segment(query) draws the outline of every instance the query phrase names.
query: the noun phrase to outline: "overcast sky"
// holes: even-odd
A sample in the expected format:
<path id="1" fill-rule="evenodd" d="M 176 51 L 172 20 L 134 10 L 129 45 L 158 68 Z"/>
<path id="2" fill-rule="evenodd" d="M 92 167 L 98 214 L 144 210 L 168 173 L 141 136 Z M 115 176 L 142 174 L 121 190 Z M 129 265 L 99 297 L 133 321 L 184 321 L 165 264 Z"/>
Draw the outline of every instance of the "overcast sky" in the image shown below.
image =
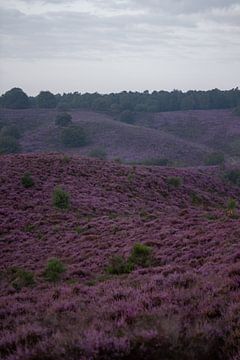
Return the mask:
<path id="1" fill-rule="evenodd" d="M 1 17 L 0 22 L 1 37 L 0 46 L 1 57 L 0 66 L 0 89 L 1 93 L 15 86 L 23 88 L 27 93 L 35 95 L 41 90 L 48 89 L 54 93 L 74 91 L 87 92 L 114 92 L 124 90 L 197 89 L 209 89 L 214 88 L 229 89 L 240 85 L 240 0 L 45 0 L 0 0 Z"/>

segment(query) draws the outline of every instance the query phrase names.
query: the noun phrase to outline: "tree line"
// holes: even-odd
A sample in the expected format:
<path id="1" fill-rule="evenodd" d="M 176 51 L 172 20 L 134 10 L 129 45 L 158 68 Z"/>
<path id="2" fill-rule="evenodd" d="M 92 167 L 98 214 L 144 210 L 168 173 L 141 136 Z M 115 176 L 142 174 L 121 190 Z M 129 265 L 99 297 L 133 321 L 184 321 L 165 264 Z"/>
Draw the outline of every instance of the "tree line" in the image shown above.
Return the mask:
<path id="1" fill-rule="evenodd" d="M 174 90 L 170 92 L 165 90 L 151 92 L 147 91 L 141 92 L 123 91 L 119 93 L 102 94 L 96 93 L 83 93 L 78 92 L 58 94 L 54 94 L 49 91 L 41 91 L 36 97 L 28 96 L 21 88 L 13 88 L 0 96 L 0 107 L 5 108 L 17 109 L 36 108 L 56 108 L 60 110 L 81 109 L 100 111 L 120 112 L 124 111 L 147 112 L 175 111 L 179 110 L 222 109 L 234 108 L 240 105 L 240 91 L 237 87 L 230 90 L 223 90 L 215 89 L 204 91 L 191 90 L 186 92 L 179 90 Z"/>

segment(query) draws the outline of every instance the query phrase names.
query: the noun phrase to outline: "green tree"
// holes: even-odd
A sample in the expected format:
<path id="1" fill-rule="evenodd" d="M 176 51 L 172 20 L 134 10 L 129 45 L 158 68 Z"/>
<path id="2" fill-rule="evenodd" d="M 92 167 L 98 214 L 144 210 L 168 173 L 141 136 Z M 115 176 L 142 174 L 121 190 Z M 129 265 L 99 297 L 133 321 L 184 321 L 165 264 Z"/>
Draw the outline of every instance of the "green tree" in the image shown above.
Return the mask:
<path id="1" fill-rule="evenodd" d="M 86 135 L 84 131 L 81 127 L 77 126 L 72 126 L 62 130 L 61 139 L 62 142 L 65 146 L 70 148 L 79 147 L 83 146 L 87 144 L 87 140 Z"/>
<path id="2" fill-rule="evenodd" d="M 63 113 L 57 114 L 55 121 L 55 125 L 63 127 L 65 127 L 71 124 L 72 122 L 72 116 L 69 114 L 65 112 Z"/>
<path id="3" fill-rule="evenodd" d="M 20 88 L 13 88 L 4 94 L 3 94 L 1 98 L 1 105 L 6 108 L 15 109 L 22 109 L 29 108 L 30 106 L 30 102 L 28 97 L 26 93 Z"/>
<path id="4" fill-rule="evenodd" d="M 48 91 L 41 91 L 37 97 L 37 106 L 40 108 L 55 108 L 57 103 L 56 100 L 55 95 Z"/>
<path id="5" fill-rule="evenodd" d="M 17 153 L 20 151 L 20 146 L 18 142 L 14 137 L 10 136 L 1 136 L 0 134 L 0 154 L 4 154 Z"/>
<path id="6" fill-rule="evenodd" d="M 224 154 L 222 153 L 215 152 L 210 154 L 209 154 L 207 158 L 205 160 L 205 165 L 212 166 L 216 165 L 220 165 L 224 164 L 225 160 Z"/>

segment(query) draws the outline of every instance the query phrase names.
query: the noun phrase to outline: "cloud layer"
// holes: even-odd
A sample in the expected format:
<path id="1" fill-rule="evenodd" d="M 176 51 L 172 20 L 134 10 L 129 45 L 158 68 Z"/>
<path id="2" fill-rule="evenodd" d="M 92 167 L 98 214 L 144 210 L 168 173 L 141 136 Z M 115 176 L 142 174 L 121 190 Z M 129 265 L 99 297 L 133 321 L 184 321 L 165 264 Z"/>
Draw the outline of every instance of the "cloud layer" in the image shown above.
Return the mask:
<path id="1" fill-rule="evenodd" d="M 155 0 L 67 0 L 51 0 L 47 1 L 33 0 L 1 0 L 1 55 L 2 59 L 18 61 L 32 61 L 69 59 L 79 61 L 116 61 L 142 57 L 154 59 L 165 59 L 166 63 L 178 58 L 184 60 L 188 59 L 189 63 L 198 59 L 206 61 L 215 61 L 230 66 L 230 62 L 238 62 L 240 58 L 240 6 L 239 1 L 229 0 L 171 0 L 167 1 Z"/>

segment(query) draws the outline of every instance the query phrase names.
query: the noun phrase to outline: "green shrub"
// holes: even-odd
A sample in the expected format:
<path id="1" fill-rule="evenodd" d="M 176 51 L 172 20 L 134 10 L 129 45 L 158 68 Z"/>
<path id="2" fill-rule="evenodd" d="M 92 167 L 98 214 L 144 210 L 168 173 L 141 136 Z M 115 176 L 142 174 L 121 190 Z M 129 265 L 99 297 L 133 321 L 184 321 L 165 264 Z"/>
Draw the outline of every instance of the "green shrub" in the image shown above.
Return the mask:
<path id="1" fill-rule="evenodd" d="M 223 153 L 214 152 L 214 153 L 209 154 L 208 156 L 205 160 L 205 165 L 210 166 L 219 165 L 223 165 L 225 161 L 225 158 Z"/>
<path id="2" fill-rule="evenodd" d="M 130 262 L 124 259 L 124 257 L 116 255 L 110 259 L 110 262 L 107 268 L 107 272 L 110 274 L 114 274 L 117 275 L 129 273 L 133 270 L 133 264 Z"/>
<path id="3" fill-rule="evenodd" d="M 62 261 L 56 258 L 53 258 L 49 260 L 46 267 L 44 271 L 44 276 L 47 281 L 54 282 L 59 280 L 61 276 L 61 274 L 65 272 L 66 270 L 66 268 Z"/>
<path id="4" fill-rule="evenodd" d="M 71 159 L 68 155 L 64 155 L 62 159 L 62 163 L 64 164 L 68 164 L 69 163 Z"/>
<path id="5" fill-rule="evenodd" d="M 58 114 L 57 115 L 55 121 L 55 125 L 63 127 L 69 126 L 72 122 L 72 116 L 69 114 L 65 112 L 64 113 Z"/>
<path id="6" fill-rule="evenodd" d="M 20 150 L 20 146 L 18 142 L 14 137 L 10 136 L 4 136 L 0 135 L 0 154 L 5 154 L 18 153 Z"/>
<path id="7" fill-rule="evenodd" d="M 231 217 L 233 218 L 236 217 L 237 213 L 236 215 L 236 211 L 238 204 L 236 200 L 232 198 L 231 197 L 228 201 L 227 206 L 227 214 Z"/>
<path id="8" fill-rule="evenodd" d="M 234 114 L 240 116 L 240 105 L 238 105 L 234 110 Z"/>
<path id="9" fill-rule="evenodd" d="M 229 181 L 235 185 L 236 185 L 240 186 L 240 169 L 234 169 L 227 171 L 225 174 L 225 179 Z"/>
<path id="10" fill-rule="evenodd" d="M 201 205 L 203 201 L 202 200 L 202 199 L 199 195 L 195 193 L 191 193 L 191 201 L 193 205 Z"/>
<path id="11" fill-rule="evenodd" d="M 102 160 L 106 159 L 107 155 L 106 151 L 104 149 L 100 148 L 95 148 L 97 149 L 93 149 L 89 154 L 90 157 L 97 158 Z"/>
<path id="12" fill-rule="evenodd" d="M 16 126 L 4 126 L 1 128 L 0 135 L 0 136 L 7 137 L 5 136 L 9 136 L 13 138 L 18 139 L 21 137 L 21 134 L 19 130 Z"/>
<path id="13" fill-rule="evenodd" d="M 81 127 L 77 126 L 71 126 L 62 130 L 61 139 L 62 143 L 67 147 L 72 148 L 84 146 L 87 144 L 87 140 L 86 135 L 84 131 Z"/>
<path id="14" fill-rule="evenodd" d="M 128 260 L 131 264 L 137 265 L 145 267 L 150 266 L 152 262 L 152 248 L 146 245 L 139 243 L 137 243 L 134 245 Z"/>
<path id="15" fill-rule="evenodd" d="M 53 205 L 58 208 L 63 209 L 68 209 L 70 204 L 70 199 L 69 194 L 65 191 L 59 186 L 56 186 L 53 192 Z"/>
<path id="16" fill-rule="evenodd" d="M 26 188 L 30 188 L 30 187 L 34 186 L 34 180 L 32 178 L 30 173 L 25 173 L 21 179 L 21 181 L 22 185 Z"/>
<path id="17" fill-rule="evenodd" d="M 180 186 L 182 182 L 181 178 L 179 177 L 168 177 L 167 180 L 167 184 L 171 186 L 176 188 Z"/>
<path id="18" fill-rule="evenodd" d="M 141 164 L 148 166 L 165 166 L 169 165 L 170 161 L 168 159 L 164 158 L 154 158 L 150 159 L 147 159 L 141 162 Z"/>
<path id="19" fill-rule="evenodd" d="M 122 122 L 128 123 L 129 124 L 133 124 L 135 120 L 135 117 L 133 112 L 129 110 L 124 110 L 120 115 L 119 120 Z"/>
<path id="20" fill-rule="evenodd" d="M 116 255 L 111 258 L 108 266 L 106 270 L 109 274 L 116 274 L 116 275 L 129 273 L 134 270 L 136 266 L 148 267 L 148 266 L 152 265 L 153 261 L 152 252 L 152 248 L 143 244 L 139 243 L 136 243 L 133 247 L 131 251 L 130 255 L 126 260 L 124 257 Z"/>
<path id="21" fill-rule="evenodd" d="M 19 290 L 23 288 L 24 287 L 33 286 L 35 282 L 33 273 L 20 268 L 15 267 L 10 270 L 11 274 L 10 275 L 11 279 L 11 283 L 13 287 L 17 290 Z"/>

